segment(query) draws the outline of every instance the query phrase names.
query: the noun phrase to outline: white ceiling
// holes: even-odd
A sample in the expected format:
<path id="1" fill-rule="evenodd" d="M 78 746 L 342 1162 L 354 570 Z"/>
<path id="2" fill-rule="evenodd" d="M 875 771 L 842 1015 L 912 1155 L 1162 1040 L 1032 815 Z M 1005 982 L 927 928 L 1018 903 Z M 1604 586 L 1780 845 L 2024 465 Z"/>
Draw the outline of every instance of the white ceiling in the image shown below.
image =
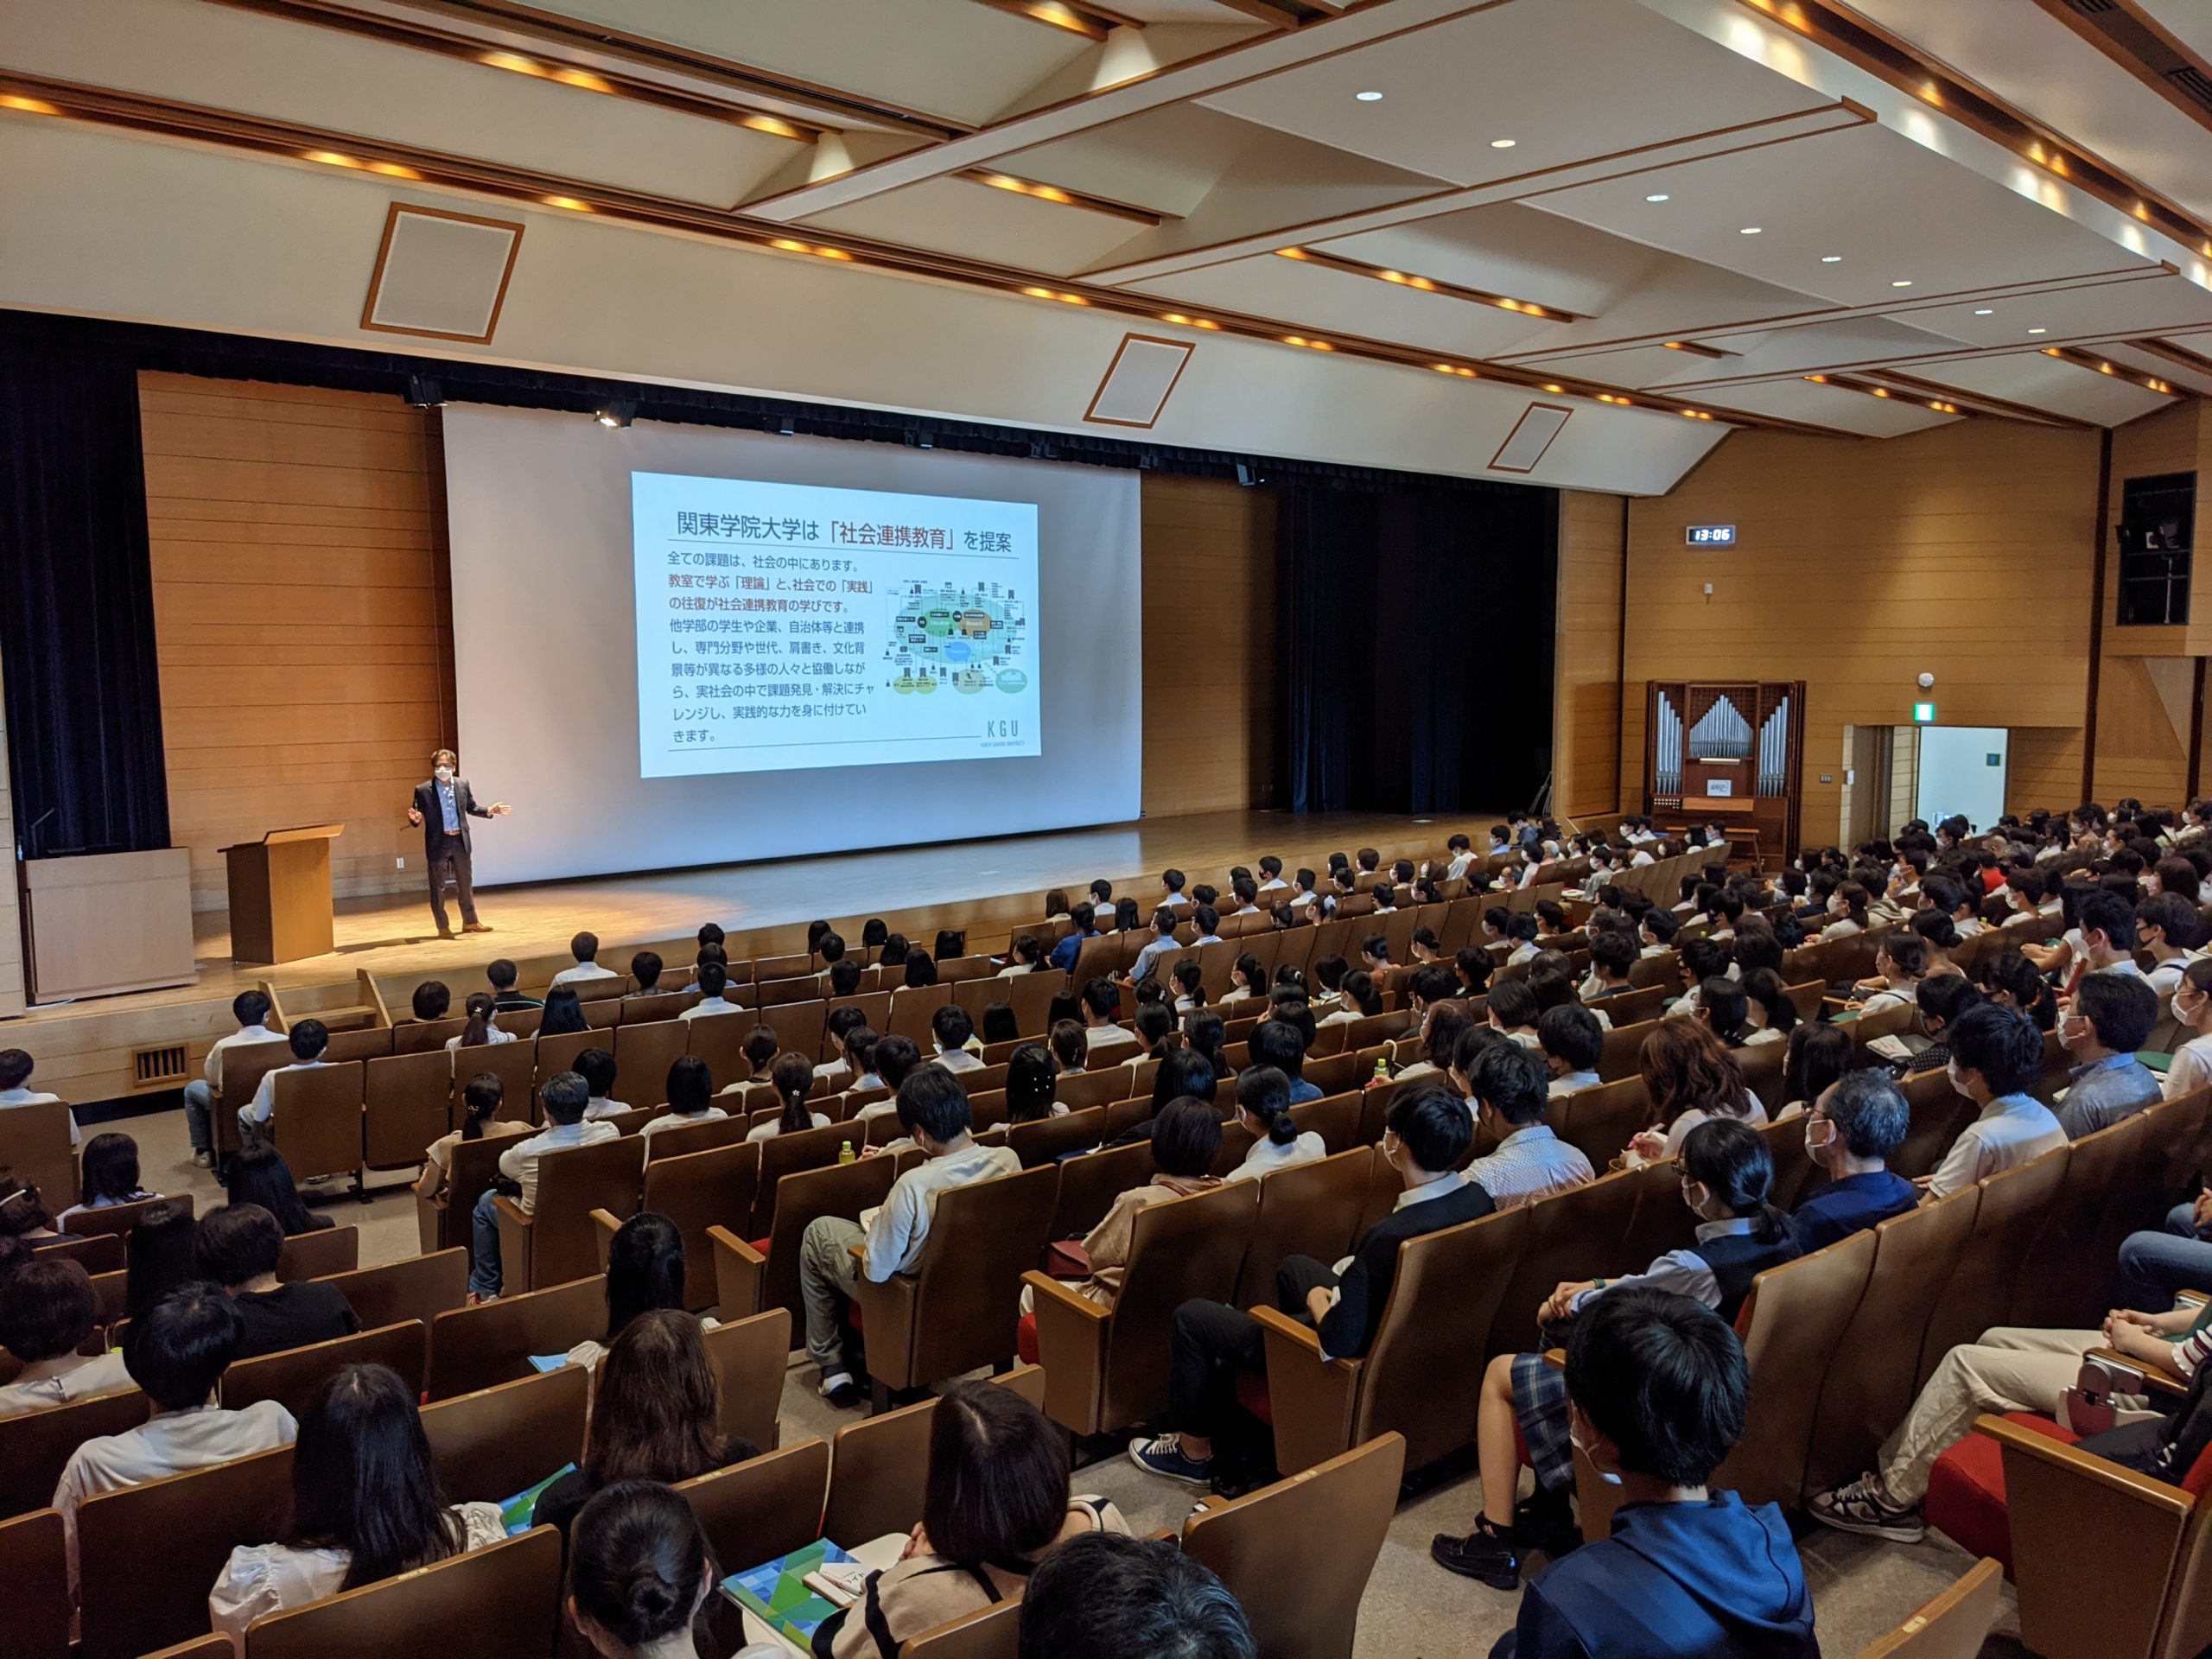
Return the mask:
<path id="1" fill-rule="evenodd" d="M 1335 355 L 1269 343 L 1317 417 L 1338 418 L 1340 354 L 1390 359 L 1407 397 L 1475 397 L 1474 386 L 1407 381 L 1436 358 L 1515 388 L 1556 377 L 1580 410 L 1618 397 L 1605 430 L 1653 433 L 1680 409 L 1881 437 L 1953 419 L 2011 419 L 2016 404 L 2061 421 L 2110 426 L 2171 399 L 2041 350 L 2084 345 L 2185 391 L 2212 390 L 2211 296 L 2212 223 L 2190 243 L 2187 215 L 2212 216 L 2212 113 L 2160 92 L 2031 0 L 1855 0 L 1858 16 L 1935 73 L 1970 84 L 2014 117 L 2183 216 L 2148 221 L 2003 148 L 1902 76 L 1891 81 L 1733 0 L 1284 0 L 1276 22 L 1249 0 L 1100 0 L 1079 31 L 1026 16 L 1017 0 L 0 0 L 0 69 L 20 107 L 0 109 L 0 140 L 46 102 L 149 149 L 188 142 L 288 167 L 309 149 L 385 158 L 385 179 L 356 170 L 352 188 L 386 194 L 412 172 L 432 194 L 578 201 L 648 235 L 742 241 L 772 234 L 839 248 L 910 280 L 995 289 L 985 315 L 1039 303 L 1012 291 L 1041 281 L 1147 329 L 1205 338 L 1185 316 L 1260 340 L 1324 340 Z M 1810 382 L 1808 375 L 1891 368 L 1959 391 L 1962 414 Z M 2190 52 L 2212 52 L 2208 0 L 2128 0 Z M 957 176 L 976 168 L 1057 189 L 1051 200 Z M 626 321 L 609 314 L 598 340 L 576 361 L 619 351 Z M 737 124 L 749 111 L 806 124 L 783 136 Z M 525 285 L 543 238 L 523 246 L 517 282 Z M 1066 388 L 1077 425 L 1090 385 Z M 2179 343 L 2183 360 L 2128 342 Z M 989 338 L 941 346 L 995 354 Z"/>

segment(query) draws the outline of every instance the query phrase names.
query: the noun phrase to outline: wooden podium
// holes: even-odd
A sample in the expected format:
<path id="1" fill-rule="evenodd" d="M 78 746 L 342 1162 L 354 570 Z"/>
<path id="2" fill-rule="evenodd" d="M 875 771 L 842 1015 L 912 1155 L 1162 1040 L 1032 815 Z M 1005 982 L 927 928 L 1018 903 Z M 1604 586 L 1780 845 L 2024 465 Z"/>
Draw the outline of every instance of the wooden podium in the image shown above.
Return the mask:
<path id="1" fill-rule="evenodd" d="M 230 925 L 233 959 L 257 963 L 276 963 L 329 953 L 334 948 L 329 842 L 344 831 L 343 823 L 327 823 L 269 831 L 259 842 L 223 848 L 227 867 Z"/>

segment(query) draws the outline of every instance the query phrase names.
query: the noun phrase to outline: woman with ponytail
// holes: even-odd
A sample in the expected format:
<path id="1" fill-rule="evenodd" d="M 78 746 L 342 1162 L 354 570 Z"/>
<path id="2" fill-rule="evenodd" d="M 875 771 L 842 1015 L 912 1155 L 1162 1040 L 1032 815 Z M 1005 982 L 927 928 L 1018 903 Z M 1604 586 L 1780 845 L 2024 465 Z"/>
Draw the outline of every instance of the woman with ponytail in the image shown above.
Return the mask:
<path id="1" fill-rule="evenodd" d="M 1317 1161 L 1327 1155 L 1325 1141 L 1317 1132 L 1300 1132 L 1291 1115 L 1291 1090 L 1288 1077 L 1274 1066 L 1249 1066 L 1236 1080 L 1236 1120 L 1255 1135 L 1254 1144 L 1241 1165 L 1226 1178 L 1230 1181 L 1257 1179 L 1281 1169 Z"/>
<path id="2" fill-rule="evenodd" d="M 777 1119 L 754 1126 L 747 1134 L 747 1141 L 762 1141 L 784 1135 L 828 1126 L 831 1121 L 826 1115 L 810 1111 L 808 1103 L 815 1081 L 814 1068 L 804 1055 L 788 1052 L 778 1055 L 770 1068 L 770 1081 L 781 1112 Z"/>
<path id="3" fill-rule="evenodd" d="M 566 1607 L 569 1618 L 601 1659 L 698 1659 L 703 1649 L 693 1629 L 721 1573 L 690 1503 L 667 1486 L 648 1480 L 625 1480 L 610 1485 L 590 1499 L 576 1519 L 570 1541 Z M 744 1655 L 784 1651 L 761 1645 L 743 1649 Z"/>
<path id="4" fill-rule="evenodd" d="M 1629 1287 L 1668 1291 L 1695 1300 L 1732 1324 L 1758 1274 L 1799 1255 L 1786 1214 L 1770 1202 L 1774 1166 L 1761 1136 L 1741 1122 L 1721 1118 L 1700 1122 L 1686 1137 L 1681 1155 L 1681 1197 L 1698 1220 L 1692 1244 L 1662 1255 L 1639 1274 L 1561 1284 L 1539 1311 L 1547 1345 L 1557 1345 L 1564 1325 L 1596 1298 Z M 1434 1556 L 1443 1566 L 1503 1590 L 1518 1586 L 1521 1554 L 1573 1530 L 1567 1506 L 1574 1484 L 1565 1374 L 1531 1352 L 1496 1357 L 1485 1371 L 1478 1405 L 1478 1444 L 1484 1500 L 1474 1531 L 1463 1539 L 1440 1538 Z M 1516 1478 L 1524 1442 L 1538 1478 L 1536 1495 L 1522 1519 L 1516 1516 Z"/>
<path id="5" fill-rule="evenodd" d="M 462 1048 L 508 1043 L 517 1040 L 516 1033 L 498 1028 L 495 1020 L 496 1006 L 489 993 L 480 991 L 470 995 L 465 1005 L 467 1020 L 463 1031 L 447 1040 L 446 1046 L 450 1052 Z"/>
<path id="6" fill-rule="evenodd" d="M 532 1127 L 527 1121 L 500 1119 L 498 1115 L 504 1103 L 504 1086 L 499 1076 L 486 1072 L 470 1079 L 462 1090 L 464 1114 L 461 1127 L 435 1139 L 426 1149 L 424 1167 L 413 1189 L 417 1196 L 443 1207 L 448 1199 L 449 1167 L 454 1147 L 463 1141 L 476 1141 L 489 1135 L 502 1136 L 532 1133 Z"/>

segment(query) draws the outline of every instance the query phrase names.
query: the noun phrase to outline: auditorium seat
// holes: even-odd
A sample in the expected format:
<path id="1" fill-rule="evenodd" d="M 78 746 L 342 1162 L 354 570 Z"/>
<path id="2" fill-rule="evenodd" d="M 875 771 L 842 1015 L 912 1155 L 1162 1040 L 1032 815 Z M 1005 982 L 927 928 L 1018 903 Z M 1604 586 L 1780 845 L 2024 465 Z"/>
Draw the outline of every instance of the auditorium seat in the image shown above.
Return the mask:
<path id="1" fill-rule="evenodd" d="M 694 988 L 626 996 L 621 1005 L 620 1025 L 623 1029 L 635 1023 L 657 1023 L 672 1021 L 685 1009 L 700 1001 L 700 992 Z M 618 1047 L 620 1040 L 620 1033 L 618 1029 Z"/>
<path id="2" fill-rule="evenodd" d="M 1997 1614 L 2003 1574 L 2001 1563 L 1985 1557 L 1951 1586 L 1919 1608 L 1897 1628 L 1859 1651 L 1857 1659 L 1978 1659 Z"/>
<path id="3" fill-rule="evenodd" d="M 727 1322 L 704 1332 L 703 1344 L 719 1379 L 720 1426 L 724 1433 L 742 1438 L 765 1450 L 772 1448 L 777 1440 L 778 1414 L 791 1344 L 793 1316 L 781 1307 Z"/>
<path id="4" fill-rule="evenodd" d="M 2132 1180 L 2163 1168 L 2164 1158 L 2151 1148 L 2151 1115 L 2170 1109 L 2158 1105 L 2073 1141 L 2068 1148 L 2063 1182 L 2048 1202 L 2042 1224 L 2024 1239 L 2024 1247 L 2015 1265 L 2014 1292 L 2006 1310 L 1991 1323 L 2009 1325 L 2075 1329 L 2099 1327 L 2112 1306 L 2114 1267 L 2124 1235 L 2108 1236 L 2102 1224 Z M 2163 1211 L 2152 1221 L 2163 1223 Z"/>
<path id="5" fill-rule="evenodd" d="M 1608 1084 L 1637 1077 L 1643 1040 L 1657 1029 L 1656 1019 L 1639 1024 L 1625 1024 L 1616 1019 L 1612 1029 L 1605 1033 L 1598 1070 L 1601 1080 Z"/>
<path id="6" fill-rule="evenodd" d="M 560 1605 L 563 1548 L 560 1535 L 552 1528 L 539 1528 L 480 1550 L 454 1557 L 424 1568 L 263 1619 L 249 1629 L 245 1659 L 387 1659 L 394 1653 L 447 1652 L 473 1659 L 543 1659 L 552 1649 Z"/>
<path id="7" fill-rule="evenodd" d="M 536 1373 L 423 1406 L 420 1415 L 438 1478 L 449 1501 L 503 1503 L 539 1484 L 582 1457 L 590 1395 L 590 1375 L 582 1367 L 566 1366 L 544 1373 Z"/>
<path id="8" fill-rule="evenodd" d="M 1483 1366 L 1477 1361 L 1511 1277 L 1507 1268 L 1521 1251 L 1531 1211 L 1523 1207 L 1411 1239 L 1400 1246 L 1397 1272 L 1375 1339 L 1363 1357 L 1323 1359 L 1316 1331 L 1265 1304 L 1254 1309 L 1267 1344 L 1266 1387 L 1274 1433 L 1276 1466 L 1294 1476 L 1391 1430 L 1406 1436 L 1408 1466 L 1420 1467 L 1471 1441 Z"/>
<path id="9" fill-rule="evenodd" d="M 1581 1150 L 1595 1169 L 1602 1171 L 1622 1155 L 1633 1136 L 1651 1125 L 1650 1099 L 1641 1075 L 1632 1069 L 1620 1079 L 1577 1091 L 1567 1099 L 1564 1127 L 1557 1131 L 1558 1138 Z"/>
<path id="10" fill-rule="evenodd" d="M 734 1113 L 725 1117 L 698 1123 L 687 1123 L 656 1130 L 646 1144 L 647 1175 L 650 1179 L 652 1164 L 668 1159 L 743 1143 L 749 1126 L 741 1114 Z M 730 1111 L 729 1102 L 717 1102 L 726 1112 Z M 716 1021 L 702 1020 L 694 1025 L 713 1025 Z"/>
<path id="11" fill-rule="evenodd" d="M 685 1022 L 689 1054 L 707 1061 L 715 1088 L 720 1089 L 748 1077 L 751 1070 L 742 1056 L 741 1045 L 751 1023 L 741 1019 L 702 1018 Z M 543 1044 L 541 1040 L 541 1072 L 543 1069 Z"/>
<path id="12" fill-rule="evenodd" d="M 528 1215 L 504 1194 L 495 1198 L 504 1287 L 508 1294 L 563 1283 L 596 1270 L 596 1234 L 590 1217 L 595 1208 L 624 1218 L 637 1211 L 643 1170 L 643 1141 L 638 1135 L 624 1135 L 613 1140 L 546 1153 L 537 1162 L 535 1209 Z"/>
<path id="13" fill-rule="evenodd" d="M 0 1418 L 0 1519 L 35 1511 L 50 1503 L 63 1471 L 77 1447 L 86 1440 L 124 1433 L 146 1421 L 152 1409 L 149 1399 L 133 1386 L 118 1392 L 15 1417 Z"/>
<path id="14" fill-rule="evenodd" d="M 56 1100 L 8 1108 L 0 1113 L 0 1166 L 13 1168 L 17 1179 L 36 1186 L 49 1210 L 57 1215 L 79 1197 L 77 1155 L 71 1141 L 72 1112 L 68 1103 Z"/>
<path id="15" fill-rule="evenodd" d="M 654 1160 L 645 1166 L 641 1210 L 666 1216 L 681 1231 L 685 1249 L 684 1306 L 696 1313 L 716 1304 L 715 1268 L 708 1232 L 711 1226 L 743 1227 L 751 1215 L 760 1159 L 759 1144 L 741 1142 L 675 1158 Z M 604 1272 L 613 1238 L 625 1219 L 601 1207 L 592 1210 L 599 1266 Z"/>
<path id="16" fill-rule="evenodd" d="M 1149 1184 L 1156 1169 L 1149 1141 L 1069 1160 L 1061 1165 L 1058 1203 L 1050 1233 L 1053 1239 L 1082 1239 L 1103 1219 L 1122 1192 Z"/>
<path id="17" fill-rule="evenodd" d="M 500 1155 L 522 1137 L 501 1135 L 455 1142 L 447 1155 L 447 1196 L 442 1203 L 416 1195 L 416 1205 L 420 1247 L 426 1253 L 454 1247 L 474 1250 L 473 1213 L 478 1199 L 494 1185 Z"/>
<path id="18" fill-rule="evenodd" d="M 755 1239 L 770 1235 L 782 1178 L 787 1174 L 835 1164 L 844 1142 L 856 1138 L 853 1130 L 834 1123 L 827 1127 L 775 1136 L 760 1144 L 760 1163 L 752 1219 L 746 1236 Z"/>
<path id="19" fill-rule="evenodd" d="M 181 1204 L 188 1216 L 193 1213 L 194 1200 L 189 1193 L 172 1198 L 156 1197 L 79 1211 L 64 1218 L 60 1224 L 63 1232 L 77 1236 L 90 1236 L 105 1234 L 127 1235 L 144 1213 L 157 1204 Z"/>
<path id="20" fill-rule="evenodd" d="M 1181 1535 L 1183 1552 L 1212 1571 L 1246 1610 L 1257 1651 L 1271 1659 L 1351 1659 L 1363 1599 L 1393 1517 L 1408 1455 L 1406 1440 L 1387 1432 L 1268 1486 L 1233 1500 L 1211 1499 L 1205 1511 L 1184 1521 Z"/>
<path id="21" fill-rule="evenodd" d="M 831 1452 L 830 1442 L 815 1437 L 674 1485 L 696 1513 L 715 1556 L 725 1576 L 769 1562 L 817 1540 L 828 1491 Z"/>
<path id="22" fill-rule="evenodd" d="M 1010 1599 L 920 1633 L 904 1643 L 901 1659 L 1018 1659 L 1020 1600 Z"/>
<path id="23" fill-rule="evenodd" d="M 849 1550 L 879 1538 L 907 1533 L 922 1522 L 932 1420 L 939 1402 L 931 1399 L 840 1427 L 832 1442 L 830 1482 L 820 1535 Z M 995 1379 L 1038 1406 L 1042 1404 L 1045 1381 L 1038 1366 L 1024 1365 Z"/>
<path id="24" fill-rule="evenodd" d="M 1313 1162 L 1276 1171 L 1250 1183 L 1260 1190 L 1252 1232 L 1228 1301 L 1238 1307 L 1274 1300 L 1276 1269 L 1289 1255 L 1304 1255 L 1327 1264 L 1350 1254 L 1359 1236 L 1375 1163 L 1382 1161 L 1371 1148 L 1357 1147 Z"/>
<path id="25" fill-rule="evenodd" d="M 866 1355 L 878 1409 L 886 1405 L 888 1392 L 926 1384 L 986 1365 L 1010 1361 L 1015 1353 L 1020 1274 L 1037 1262 L 1047 1241 L 1057 1198 L 1058 1170 L 1048 1166 L 941 1191 L 935 1198 L 932 1224 L 915 1268 L 878 1284 L 861 1276 L 855 1300 L 867 1332 Z"/>
<path id="26" fill-rule="evenodd" d="M 2019 1265 L 2047 1217 L 2050 1205 L 2061 1189 L 2071 1148 L 2065 1147 L 1984 1179 L 1972 1231 L 1955 1258 L 1949 1279 L 1931 1314 L 1920 1351 L 1915 1394 L 1951 1347 L 1976 1341 L 1984 1331 L 2006 1323 Z"/>
<path id="27" fill-rule="evenodd" d="M 618 1075 L 613 1095 L 633 1107 L 658 1104 L 666 1099 L 666 1079 L 672 1063 L 688 1052 L 690 1024 L 670 1017 L 649 1023 L 632 1023 L 626 1019 L 614 1032 L 612 1048 Z M 736 1020 L 741 1015 L 715 1016 Z"/>
<path id="28" fill-rule="evenodd" d="M 453 1112 L 453 1072 L 447 1056 L 442 1051 L 393 1055 L 366 1060 L 364 1087 L 363 1164 L 370 1170 L 387 1170 L 420 1165 L 430 1143 L 450 1128 Z"/>
<path id="29" fill-rule="evenodd" d="M 1910 1122 L 1905 1141 L 1886 1162 L 1892 1171 L 1910 1179 L 1932 1173 L 1960 1132 L 1978 1116 L 1980 1109 L 1969 1099 L 1955 1091 L 1945 1067 L 1933 1067 L 1904 1077 L 1899 1085 L 1910 1109 Z"/>
<path id="30" fill-rule="evenodd" d="M 365 1100 L 365 1061 L 353 1061 L 276 1072 L 273 1080 L 271 1116 L 264 1128 L 297 1180 L 303 1182 L 334 1174 L 359 1175 L 363 1161 L 363 1110 Z"/>
<path id="31" fill-rule="evenodd" d="M 1005 1143 L 1014 1151 L 1027 1170 L 1051 1165 L 1069 1154 L 1090 1150 L 1109 1137 L 1107 1108 L 1091 1107 L 1054 1116 L 1007 1127 Z M 1150 1102 L 1147 1096 L 1143 1116 L 1150 1116 Z"/>
<path id="32" fill-rule="evenodd" d="M 143 1659 L 235 1659 L 236 1649 L 228 1633 L 201 1636 L 161 1649 L 156 1653 L 143 1656 Z"/>
<path id="33" fill-rule="evenodd" d="M 126 1246 L 121 1235 L 99 1234 L 89 1236 L 66 1235 L 50 1239 L 30 1241 L 34 1255 L 44 1261 L 70 1260 L 85 1268 L 88 1274 L 98 1274 L 121 1270 L 126 1266 Z"/>
<path id="34" fill-rule="evenodd" d="M 72 1611 L 63 1520 L 58 1510 L 42 1509 L 0 1522 L 0 1608 L 4 1608 L 5 1631 L 0 1633 L 0 1653 L 7 1659 L 70 1659 Z"/>
<path id="35" fill-rule="evenodd" d="M 882 1204 L 900 1168 L 898 1160 L 885 1155 L 797 1172 L 785 1177 L 779 1186 L 775 1212 L 766 1232 L 756 1235 L 753 1243 L 727 1236 L 731 1229 L 710 1229 L 717 1255 L 718 1299 L 726 1309 L 733 1274 L 750 1269 L 759 1280 L 760 1308 L 785 1308 L 796 1319 L 804 1318 L 799 1277 L 800 1243 L 806 1229 L 816 1218 L 830 1215 L 856 1221 L 862 1211 Z M 768 1148 L 793 1137 L 780 1137 L 762 1144 Z M 765 1245 L 765 1251 L 755 1250 L 754 1243 Z"/>
<path id="36" fill-rule="evenodd" d="M 1136 1212 L 1120 1293 L 1110 1308 L 1084 1296 L 1065 1283 L 1033 1270 L 1022 1275 L 1033 1297 L 1037 1357 L 1046 1370 L 1046 1413 L 1079 1438 L 1141 1424 L 1166 1411 L 1173 1313 L 1188 1300 L 1229 1302 L 1257 1218 L 1260 1182 L 1242 1182 L 1147 1205 Z"/>
<path id="37" fill-rule="evenodd" d="M 364 1330 L 404 1320 L 418 1320 L 427 1328 L 437 1313 L 465 1306 L 468 1259 L 466 1250 L 454 1249 L 404 1259 L 378 1268 L 353 1270 L 327 1276 L 324 1281 L 342 1292 Z"/>
<path id="38" fill-rule="evenodd" d="M 430 1326 L 428 1394 L 432 1400 L 450 1398 L 530 1374 L 529 1357 L 563 1354 L 582 1340 L 602 1334 L 606 1322 L 604 1279 L 595 1274 L 564 1284 L 439 1314 Z"/>
<path id="39" fill-rule="evenodd" d="M 1485 1343 L 1475 1368 L 1496 1354 L 1534 1351 L 1540 1344 L 1536 1312 L 1560 1282 L 1576 1282 L 1618 1273 L 1630 1259 L 1623 1251 L 1644 1185 L 1641 1173 L 1624 1171 L 1601 1176 L 1594 1182 L 1539 1201 L 1510 1213 L 1524 1214 L 1529 1224 L 1512 1255 L 1500 1259 L 1499 1268 L 1510 1275 L 1501 1292 L 1494 1319 L 1478 1341 Z"/>

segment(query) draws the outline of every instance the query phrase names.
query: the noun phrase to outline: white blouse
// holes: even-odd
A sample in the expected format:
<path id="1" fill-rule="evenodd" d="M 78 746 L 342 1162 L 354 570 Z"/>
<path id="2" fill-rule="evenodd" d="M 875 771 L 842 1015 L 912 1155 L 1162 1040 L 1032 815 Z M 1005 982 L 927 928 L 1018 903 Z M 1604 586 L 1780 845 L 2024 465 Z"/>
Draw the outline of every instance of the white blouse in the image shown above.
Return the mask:
<path id="1" fill-rule="evenodd" d="M 338 1594 L 351 1564 L 349 1553 L 337 1548 L 299 1548 L 274 1543 L 235 1547 L 208 1599 L 212 1630 L 229 1635 L 242 1655 L 247 1627 L 260 1618 Z M 463 1528 L 462 1550 L 468 1553 L 501 1541 L 506 1535 L 499 1506 L 490 1503 L 474 1502 L 452 1506 Z"/>
<path id="2" fill-rule="evenodd" d="M 1228 1182 L 1258 1179 L 1277 1171 L 1317 1161 L 1326 1156 L 1325 1144 L 1319 1134 L 1310 1131 L 1300 1133 L 1293 1141 L 1281 1145 L 1268 1140 L 1258 1140 L 1249 1150 L 1243 1162 L 1225 1178 Z"/>

